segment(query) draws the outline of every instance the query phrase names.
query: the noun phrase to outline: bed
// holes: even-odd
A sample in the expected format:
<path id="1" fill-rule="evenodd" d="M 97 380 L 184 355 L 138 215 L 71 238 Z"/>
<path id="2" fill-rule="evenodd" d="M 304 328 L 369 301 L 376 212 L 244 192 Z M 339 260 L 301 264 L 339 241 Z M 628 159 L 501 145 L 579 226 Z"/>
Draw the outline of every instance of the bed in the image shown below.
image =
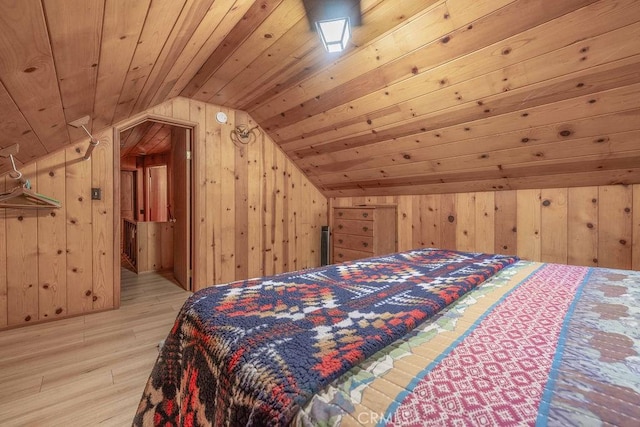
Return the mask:
<path id="1" fill-rule="evenodd" d="M 193 294 L 182 308 L 164 344 L 143 393 L 133 425 L 293 425 L 297 426 L 408 425 L 640 425 L 640 273 L 636 272 L 523 261 L 509 256 L 428 249 L 417 250 L 208 288 Z"/>

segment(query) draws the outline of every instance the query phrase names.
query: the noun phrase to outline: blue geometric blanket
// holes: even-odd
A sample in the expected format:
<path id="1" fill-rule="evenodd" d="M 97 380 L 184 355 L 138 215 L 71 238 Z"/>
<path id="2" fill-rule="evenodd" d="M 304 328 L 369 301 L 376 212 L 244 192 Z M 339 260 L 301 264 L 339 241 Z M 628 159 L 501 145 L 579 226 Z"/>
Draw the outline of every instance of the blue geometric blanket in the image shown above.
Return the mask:
<path id="1" fill-rule="evenodd" d="M 207 288 L 194 294 L 185 303 L 160 354 L 147 384 L 134 421 L 134 425 L 286 425 L 305 402 L 318 390 L 369 356 L 396 340 L 503 268 L 517 261 L 516 257 L 427 249 L 421 249 L 397 254 Z"/>

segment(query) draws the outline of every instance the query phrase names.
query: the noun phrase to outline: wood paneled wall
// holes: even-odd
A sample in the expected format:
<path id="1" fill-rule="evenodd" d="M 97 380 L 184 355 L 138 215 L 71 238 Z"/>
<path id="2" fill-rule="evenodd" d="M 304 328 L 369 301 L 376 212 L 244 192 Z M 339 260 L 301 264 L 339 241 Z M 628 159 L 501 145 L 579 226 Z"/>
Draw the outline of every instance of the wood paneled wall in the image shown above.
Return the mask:
<path id="1" fill-rule="evenodd" d="M 640 270 L 640 184 L 626 185 L 500 191 L 409 196 L 330 198 L 330 206 L 349 206 L 363 204 L 398 204 L 398 249 L 402 251 L 418 247 L 437 247 L 449 249 L 515 254 L 524 259 L 580 265 Z"/>
<path id="2" fill-rule="evenodd" d="M 114 307 L 114 274 L 113 157 L 112 134 L 107 131 L 95 135 L 101 142 L 93 152 L 91 159 L 84 162 L 82 158 L 88 145 L 88 140 L 76 143 L 25 166 L 21 170 L 36 192 L 61 201 L 62 209 L 0 209 L 0 328 L 65 317 Z M 17 183 L 7 175 L 0 178 L 0 190 L 13 188 Z M 101 200 L 91 200 L 91 187 L 99 187 L 103 191 Z"/>
<path id="3" fill-rule="evenodd" d="M 141 114 L 151 114 L 191 121 L 197 124 L 193 150 L 194 177 L 193 194 L 197 200 L 194 225 L 195 250 L 193 260 L 194 289 L 199 289 L 214 284 L 318 266 L 320 262 L 320 230 L 327 220 L 327 200 L 285 156 L 281 150 L 261 131 L 255 143 L 237 147 L 230 138 L 230 131 L 238 124 L 254 125 L 252 119 L 245 113 L 177 97 Z M 114 165 L 113 127 L 95 134 L 100 141 L 89 161 L 81 161 L 89 141 L 83 140 L 20 168 L 37 192 L 61 200 L 63 208 L 55 210 L 20 210 L 0 209 L 0 329 L 7 327 L 113 308 L 119 306 L 119 235 L 114 232 L 115 212 L 119 212 L 118 202 L 114 206 L 114 185 L 119 177 L 119 165 Z M 229 123 L 219 124 L 215 119 L 215 112 L 223 110 L 229 115 Z M 4 175 L 0 180 L 0 191 L 13 186 L 14 181 Z M 91 187 L 102 188 L 102 200 L 91 200 Z"/>
<path id="4" fill-rule="evenodd" d="M 174 263 L 173 248 L 173 239 L 174 227 L 173 223 L 167 222 L 137 222 L 137 241 L 138 245 L 137 258 L 137 272 L 140 273 L 152 271 L 159 271 L 173 268 Z"/>
<path id="5" fill-rule="evenodd" d="M 236 125 L 244 124 L 252 127 L 256 125 L 247 113 L 179 97 L 154 109 L 154 113 L 198 123 L 194 137 L 193 158 L 194 175 L 193 192 L 197 210 L 194 214 L 194 234 L 193 277 L 194 289 L 231 281 L 318 266 L 320 262 L 320 230 L 327 221 L 327 200 L 283 153 L 264 132 L 257 129 L 257 140 L 249 145 L 235 144 L 229 135 Z M 214 117 L 219 110 L 227 114 L 228 122 L 220 125 Z"/>

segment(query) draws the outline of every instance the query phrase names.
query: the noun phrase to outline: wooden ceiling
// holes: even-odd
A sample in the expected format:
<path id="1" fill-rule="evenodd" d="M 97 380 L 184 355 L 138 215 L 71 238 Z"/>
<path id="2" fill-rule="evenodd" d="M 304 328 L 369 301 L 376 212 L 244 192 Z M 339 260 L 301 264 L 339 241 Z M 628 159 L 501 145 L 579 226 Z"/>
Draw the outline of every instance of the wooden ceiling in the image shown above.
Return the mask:
<path id="1" fill-rule="evenodd" d="M 171 132 L 172 126 L 167 124 L 150 121 L 146 121 L 121 133 L 120 140 L 121 149 L 120 154 L 121 158 L 131 156 L 142 156 L 167 153 L 171 151 Z"/>
<path id="2" fill-rule="evenodd" d="M 427 193 L 640 182 L 640 1 L 632 0 L 362 0 L 363 25 L 354 29 L 349 49 L 341 54 L 327 55 L 309 26 L 301 0 L 0 0 L 0 148 L 20 143 L 19 161 L 28 162 L 83 136 L 81 131 L 65 125 L 83 115 L 92 116 L 91 128 L 96 131 L 170 98 L 180 95 L 246 111 L 327 196 Z M 7 162 L 0 163 L 0 171 L 7 171 Z"/>

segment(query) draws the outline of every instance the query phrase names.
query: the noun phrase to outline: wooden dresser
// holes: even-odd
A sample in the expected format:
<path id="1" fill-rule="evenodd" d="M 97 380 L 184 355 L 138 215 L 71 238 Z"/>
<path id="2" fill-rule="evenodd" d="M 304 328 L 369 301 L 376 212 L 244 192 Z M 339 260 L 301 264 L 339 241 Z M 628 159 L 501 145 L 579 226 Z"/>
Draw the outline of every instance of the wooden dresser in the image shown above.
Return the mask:
<path id="1" fill-rule="evenodd" d="M 333 263 L 337 263 L 396 252 L 397 246 L 396 206 L 377 206 L 339 207 L 333 208 L 332 258 Z"/>

